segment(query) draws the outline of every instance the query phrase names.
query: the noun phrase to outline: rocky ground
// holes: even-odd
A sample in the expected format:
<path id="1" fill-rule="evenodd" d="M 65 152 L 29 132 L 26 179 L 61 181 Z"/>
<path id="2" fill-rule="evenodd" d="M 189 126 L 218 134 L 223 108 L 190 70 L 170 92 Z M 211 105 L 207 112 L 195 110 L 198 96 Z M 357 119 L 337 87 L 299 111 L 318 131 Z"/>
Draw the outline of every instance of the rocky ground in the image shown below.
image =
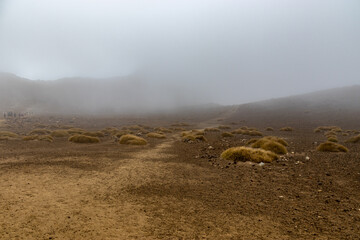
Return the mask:
<path id="1" fill-rule="evenodd" d="M 181 142 L 180 132 L 167 133 L 167 139 L 147 139 L 150 143 L 145 146 L 129 146 L 117 144 L 111 136 L 102 138 L 99 144 L 72 144 L 65 139 L 56 139 L 52 142 L 12 140 L 0 142 L 0 227 L 0 239 L 212 239 L 360 239 L 360 144 L 345 144 L 349 149 L 349 153 L 325 153 L 315 151 L 316 146 L 326 138 L 321 134 L 313 132 L 313 126 L 304 125 L 291 132 L 265 131 L 266 126 L 255 125 L 263 134 L 283 137 L 289 144 L 288 153 L 276 161 L 262 166 L 251 162 L 234 163 L 220 159 L 221 152 L 230 147 L 244 145 L 251 137 L 237 134 L 232 138 L 222 138 L 219 132 L 206 133 L 207 142 Z M 79 128 L 100 129 L 106 126 L 121 126 L 135 123 L 141 120 L 127 119 L 108 119 L 103 121 L 82 119 L 34 119 L 19 122 L 9 121 L 1 123 L 1 130 L 9 130 L 22 134 L 42 124 L 48 127 L 52 124 L 72 124 Z M 193 122 L 187 129 L 214 126 L 216 122 Z M 146 124 L 169 127 L 171 122 L 155 121 Z M 229 123 L 230 131 L 239 127 L 242 123 Z M 348 137 L 339 136 L 340 143 L 344 143 Z"/>

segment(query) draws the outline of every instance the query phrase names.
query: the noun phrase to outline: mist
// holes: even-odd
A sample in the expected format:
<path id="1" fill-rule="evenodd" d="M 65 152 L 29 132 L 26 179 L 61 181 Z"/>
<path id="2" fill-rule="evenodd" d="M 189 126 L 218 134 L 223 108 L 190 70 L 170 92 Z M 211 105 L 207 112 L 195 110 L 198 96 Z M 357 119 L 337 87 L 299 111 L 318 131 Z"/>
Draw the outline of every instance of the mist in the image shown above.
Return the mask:
<path id="1" fill-rule="evenodd" d="M 1 0 L 0 5 L 0 71 L 12 73 L 27 79 L 52 81 L 68 77 L 70 82 L 80 78 L 83 85 L 94 84 L 98 90 L 96 95 L 87 87 L 83 87 L 83 93 L 78 92 L 78 102 L 87 100 L 87 104 L 79 105 L 92 111 L 108 106 L 118 110 L 128 108 L 155 109 L 196 104 L 214 103 L 227 105 L 244 103 L 337 87 L 359 84 L 360 40 L 360 2 L 356 0 L 343 1 L 327 0 L 311 1 L 262 0 L 224 1 L 206 0 L 184 1 L 145 0 L 120 1 L 107 0 Z M 56 99 L 65 98 L 56 90 L 46 92 Z M 111 98 L 116 93 L 114 86 L 118 87 L 123 98 Z M 112 107 L 120 102 L 123 107 Z M 133 87 L 124 87 L 125 82 Z"/>

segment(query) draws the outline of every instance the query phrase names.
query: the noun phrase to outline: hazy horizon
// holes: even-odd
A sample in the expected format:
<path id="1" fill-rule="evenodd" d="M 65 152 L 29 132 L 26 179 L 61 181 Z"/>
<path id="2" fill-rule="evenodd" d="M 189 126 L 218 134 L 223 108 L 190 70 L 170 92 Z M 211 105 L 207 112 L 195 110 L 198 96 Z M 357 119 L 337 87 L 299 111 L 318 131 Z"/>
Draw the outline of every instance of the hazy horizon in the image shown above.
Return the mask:
<path id="1" fill-rule="evenodd" d="M 134 1 L 96 0 L 64 0 L 60 1 L 32 0 L 1 0 L 0 5 L 0 72 L 7 72 L 29 79 L 51 80 L 76 77 L 103 79 L 121 76 L 134 76 L 147 84 L 148 88 L 166 86 L 174 92 L 168 92 L 169 101 L 182 101 L 191 95 L 181 93 L 188 92 L 196 96 L 194 104 L 210 102 L 227 105 L 244 103 L 311 92 L 319 90 L 359 84 L 360 74 L 358 67 L 360 60 L 360 29 L 357 25 L 360 21 L 360 2 L 355 0 L 287 1 L 283 0 L 235 1 L 204 0 L 188 1 L 138 0 Z"/>

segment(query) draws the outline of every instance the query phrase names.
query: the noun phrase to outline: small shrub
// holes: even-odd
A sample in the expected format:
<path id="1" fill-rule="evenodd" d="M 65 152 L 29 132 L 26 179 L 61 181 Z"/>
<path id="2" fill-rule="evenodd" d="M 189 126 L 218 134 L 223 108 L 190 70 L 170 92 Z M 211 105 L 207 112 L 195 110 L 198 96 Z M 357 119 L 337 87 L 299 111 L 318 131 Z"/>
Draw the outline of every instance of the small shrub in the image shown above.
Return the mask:
<path id="1" fill-rule="evenodd" d="M 148 142 L 144 139 L 140 137 L 134 135 L 128 134 L 121 136 L 119 142 L 120 144 L 135 145 L 146 145 L 147 143 Z"/>
<path id="2" fill-rule="evenodd" d="M 344 146 L 337 143 L 331 142 L 327 141 L 329 142 L 322 143 L 317 147 L 317 151 L 326 152 L 348 152 L 349 150 Z"/>
<path id="3" fill-rule="evenodd" d="M 69 133 L 65 130 L 56 130 L 52 132 L 51 135 L 53 137 L 59 138 L 64 137 L 68 137 L 69 135 Z"/>
<path id="4" fill-rule="evenodd" d="M 166 135 L 158 133 L 149 133 L 148 132 L 147 137 L 151 138 L 155 138 L 160 139 L 166 138 Z"/>
<path id="5" fill-rule="evenodd" d="M 229 137 L 234 137 L 234 134 L 227 132 L 224 132 L 220 135 L 224 138 Z"/>
<path id="6" fill-rule="evenodd" d="M 246 147 L 234 147 L 224 151 L 221 155 L 221 158 L 227 160 L 231 160 L 235 162 L 239 161 L 246 162 L 244 161 L 249 161 L 258 163 L 261 162 L 265 162 L 269 163 L 279 158 L 278 155 L 270 151 L 268 151 L 261 149 L 257 149 Z"/>
<path id="7" fill-rule="evenodd" d="M 295 130 L 291 127 L 284 127 L 279 130 L 281 131 L 291 131 Z"/>
<path id="8" fill-rule="evenodd" d="M 51 131 L 44 129 L 34 129 L 36 130 L 32 130 L 29 134 L 30 135 L 48 135 L 52 132 Z"/>
<path id="9" fill-rule="evenodd" d="M 272 127 L 268 127 L 264 130 L 269 131 L 274 131 L 274 130 Z"/>
<path id="10" fill-rule="evenodd" d="M 74 143 L 99 143 L 100 141 L 101 140 L 97 137 L 88 136 L 79 134 L 77 134 L 72 136 L 67 140 Z"/>

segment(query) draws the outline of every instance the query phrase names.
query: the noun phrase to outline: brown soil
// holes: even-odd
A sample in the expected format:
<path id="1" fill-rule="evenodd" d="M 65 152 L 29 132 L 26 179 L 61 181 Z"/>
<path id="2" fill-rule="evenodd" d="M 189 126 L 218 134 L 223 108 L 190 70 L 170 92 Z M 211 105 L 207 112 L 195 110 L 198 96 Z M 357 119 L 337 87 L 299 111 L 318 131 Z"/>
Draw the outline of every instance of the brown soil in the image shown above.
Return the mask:
<path id="1" fill-rule="evenodd" d="M 43 142 L 26 142 L 18 140 L 0 142 L 0 216 L 0 239 L 208 239 L 360 239 L 360 144 L 345 143 L 350 151 L 346 153 L 324 153 L 315 151 L 317 144 L 327 139 L 321 134 L 313 133 L 313 128 L 304 126 L 291 132 L 274 131 L 268 134 L 282 137 L 289 143 L 288 154 L 277 161 L 263 166 L 247 162 L 235 164 L 219 159 L 221 152 L 229 147 L 244 145 L 250 136 L 237 135 L 233 138 L 221 138 L 221 133 L 206 133 L 207 142 L 181 143 L 180 133 L 168 133 L 166 139 L 148 139 L 148 146 L 134 146 L 120 145 L 111 137 L 105 137 L 100 144 L 73 144 L 64 139 L 55 139 L 53 143 Z M 81 120 L 68 120 L 72 125 L 98 131 L 100 127 L 122 125 L 118 120 L 100 122 Z M 6 130 L 12 130 L 18 133 L 30 132 L 35 120 L 28 120 L 20 123 L 10 122 Z M 193 123 L 188 129 L 199 127 L 216 127 L 208 123 Z M 347 138 L 339 135 L 339 140 L 343 145 Z M 160 122 L 147 122 L 153 127 Z M 266 125 L 257 127 L 264 132 Z M 239 125 L 231 125 L 235 130 Z M 290 125 L 284 122 L 283 126 Z"/>

